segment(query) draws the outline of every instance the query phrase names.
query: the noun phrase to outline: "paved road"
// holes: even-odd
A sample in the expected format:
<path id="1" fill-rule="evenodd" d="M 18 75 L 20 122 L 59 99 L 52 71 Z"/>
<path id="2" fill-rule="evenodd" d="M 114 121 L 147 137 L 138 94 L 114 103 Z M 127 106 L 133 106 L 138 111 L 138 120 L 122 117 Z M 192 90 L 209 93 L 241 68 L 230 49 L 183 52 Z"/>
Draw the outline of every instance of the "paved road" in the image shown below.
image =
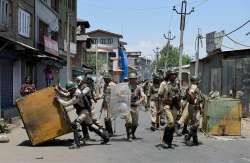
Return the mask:
<path id="1" fill-rule="evenodd" d="M 31 147 L 28 142 L 28 138 L 24 129 L 20 127 L 12 131 L 10 135 L 11 142 L 7 144 L 0 144 L 0 163 L 80 163 L 143 163 L 161 163 L 165 162 L 178 163 L 209 163 L 213 162 L 218 163 L 250 163 L 250 139 L 237 139 L 233 140 L 229 139 L 217 139 L 200 136 L 201 145 L 194 147 L 186 146 L 183 142 L 183 138 L 174 138 L 175 149 L 160 149 L 154 146 L 159 144 L 159 132 L 152 132 L 148 129 L 149 123 L 148 113 L 140 112 L 140 126 L 137 133 L 138 140 L 131 142 L 125 142 L 125 131 L 123 122 L 121 120 L 117 120 L 117 132 L 120 136 L 113 138 L 108 145 L 100 145 L 99 138 L 92 134 L 90 135 L 97 141 L 87 142 L 87 145 L 80 149 L 72 150 L 68 149 L 71 142 L 72 134 L 61 137 L 52 143 L 49 143 L 43 146 L 37 147 Z"/>

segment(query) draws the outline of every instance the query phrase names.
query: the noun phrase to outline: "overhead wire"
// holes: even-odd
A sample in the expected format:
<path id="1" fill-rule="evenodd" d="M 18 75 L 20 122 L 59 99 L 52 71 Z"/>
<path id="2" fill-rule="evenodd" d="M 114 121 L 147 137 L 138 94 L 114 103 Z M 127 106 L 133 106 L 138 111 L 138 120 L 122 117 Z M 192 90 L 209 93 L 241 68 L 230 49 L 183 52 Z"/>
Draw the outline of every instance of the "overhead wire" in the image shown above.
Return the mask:
<path id="1" fill-rule="evenodd" d="M 225 36 L 234 43 L 241 46 L 245 47 L 250 48 L 250 46 L 246 45 L 243 44 L 235 40 L 228 36 Z"/>
<path id="2" fill-rule="evenodd" d="M 234 33 L 242 28 L 249 23 L 250 23 L 250 19 L 248 20 L 244 23 L 235 29 L 228 33 L 221 36 L 215 37 L 214 39 L 225 37 L 231 35 L 233 33 Z M 202 37 L 205 38 L 207 37 Z"/>

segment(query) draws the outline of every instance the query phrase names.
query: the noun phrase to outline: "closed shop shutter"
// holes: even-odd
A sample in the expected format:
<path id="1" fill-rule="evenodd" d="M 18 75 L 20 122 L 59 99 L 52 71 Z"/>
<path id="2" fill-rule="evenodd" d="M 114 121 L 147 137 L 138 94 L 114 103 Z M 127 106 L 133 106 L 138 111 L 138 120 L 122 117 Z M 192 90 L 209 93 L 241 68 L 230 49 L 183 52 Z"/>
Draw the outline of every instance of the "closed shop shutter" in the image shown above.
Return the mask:
<path id="1" fill-rule="evenodd" d="M 2 108 L 5 108 L 13 106 L 13 63 L 11 61 L 5 60 L 4 61 L 0 61 L 1 71 L 1 102 Z"/>

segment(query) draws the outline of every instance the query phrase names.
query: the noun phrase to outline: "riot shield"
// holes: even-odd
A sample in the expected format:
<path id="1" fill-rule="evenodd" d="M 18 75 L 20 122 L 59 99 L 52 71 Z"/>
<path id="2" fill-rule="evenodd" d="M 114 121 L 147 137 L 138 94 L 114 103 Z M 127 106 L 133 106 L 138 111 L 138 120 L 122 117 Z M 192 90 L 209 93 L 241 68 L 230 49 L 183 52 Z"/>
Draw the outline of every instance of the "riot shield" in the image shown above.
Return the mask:
<path id="1" fill-rule="evenodd" d="M 110 106 L 109 111 L 112 118 L 114 119 L 118 116 L 121 116 L 129 112 L 130 110 L 130 104 L 131 92 L 127 83 L 121 83 L 111 87 L 111 89 Z"/>

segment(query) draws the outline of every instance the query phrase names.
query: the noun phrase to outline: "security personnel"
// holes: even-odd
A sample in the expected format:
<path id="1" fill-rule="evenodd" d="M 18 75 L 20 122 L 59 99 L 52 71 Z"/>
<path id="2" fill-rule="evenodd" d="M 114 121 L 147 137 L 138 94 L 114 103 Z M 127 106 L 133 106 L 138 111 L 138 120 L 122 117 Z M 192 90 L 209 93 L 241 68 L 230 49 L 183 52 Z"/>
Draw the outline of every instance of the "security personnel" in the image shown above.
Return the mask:
<path id="1" fill-rule="evenodd" d="M 152 132 L 153 130 L 154 132 L 157 127 L 157 124 L 159 124 L 159 119 L 160 121 L 159 117 L 157 120 L 157 113 L 159 112 L 160 108 L 160 102 L 158 97 L 158 93 L 160 85 L 160 79 L 158 75 L 157 74 L 153 74 L 153 83 L 149 86 L 149 90 L 147 96 L 149 97 L 150 101 L 150 108 L 151 124 L 151 128 Z"/>
<path id="2" fill-rule="evenodd" d="M 189 143 L 191 138 L 193 138 L 193 143 L 194 145 L 198 145 L 199 144 L 198 140 L 198 136 L 197 133 L 200 122 L 201 114 L 205 99 L 204 95 L 203 95 L 198 87 L 200 80 L 198 76 L 194 76 L 192 77 L 191 78 L 191 86 L 187 89 L 186 94 L 188 104 L 186 106 L 183 112 L 182 116 L 178 122 L 178 129 L 186 123 L 190 126 L 190 128 L 188 132 L 189 133 L 185 135 L 185 139 L 187 143 Z"/>
<path id="3" fill-rule="evenodd" d="M 172 71 L 168 71 L 163 82 L 161 84 L 158 93 L 159 97 L 163 103 L 164 106 L 163 111 L 165 113 L 167 122 L 167 126 L 165 128 L 163 139 L 163 140 L 168 146 L 170 149 L 172 146 L 173 136 L 175 129 L 175 122 L 177 115 L 177 109 L 178 111 L 177 104 L 176 104 L 179 100 L 180 93 L 178 84 L 176 82 L 176 73 Z"/>
<path id="4" fill-rule="evenodd" d="M 90 93 L 90 88 L 86 85 L 83 84 L 82 86 L 82 90 L 78 88 L 76 84 L 72 82 L 68 82 L 66 86 L 67 91 L 70 93 L 71 100 L 65 100 L 59 97 L 56 97 L 56 99 L 59 103 L 65 107 L 71 106 L 74 105 L 74 107 L 78 113 L 78 117 L 76 119 L 72 124 L 72 126 L 74 133 L 74 143 L 75 141 L 74 147 L 78 148 L 80 147 L 80 143 L 78 131 L 79 128 L 82 123 L 85 123 L 91 131 L 93 131 L 103 139 L 102 145 L 103 144 L 107 144 L 105 143 L 109 142 L 109 137 L 105 132 L 105 131 L 93 123 L 91 116 L 91 107 L 89 107 L 89 101 L 86 99 L 89 97 L 85 96 L 89 93 Z"/>
<path id="5" fill-rule="evenodd" d="M 87 84 L 88 83 L 88 87 L 91 88 L 88 82 L 87 82 L 87 78 L 86 78 L 83 76 L 77 76 L 75 80 L 74 81 L 77 86 L 78 89 L 82 91 L 86 86 L 86 82 Z M 94 118 L 93 120 L 93 111 L 92 100 L 90 99 L 94 98 L 92 96 L 92 88 L 90 91 L 90 92 L 85 95 L 85 101 L 89 110 L 90 110 L 91 107 L 91 116 L 93 123 L 97 124 L 95 120 Z M 91 139 L 90 138 L 88 130 L 88 126 L 83 122 L 82 121 L 81 125 L 83 136 L 84 141 L 87 140 Z M 56 91 L 63 97 L 70 98 L 70 93 L 66 90 L 65 90 L 59 86 L 59 91 L 57 88 Z M 74 106 L 76 110 L 76 113 L 79 117 L 79 115 L 81 112 L 81 108 L 79 108 L 77 104 L 74 104 Z"/>
<path id="6" fill-rule="evenodd" d="M 142 88 L 139 85 L 138 87 L 137 78 L 137 74 L 135 73 L 130 73 L 128 77 L 129 81 L 128 84 L 131 91 L 131 112 L 130 110 L 132 121 L 131 132 L 129 128 L 127 128 L 127 135 L 129 140 L 130 138 L 130 131 L 132 135 L 132 139 L 136 139 L 135 133 L 138 126 L 139 110 L 139 105 L 141 105 L 145 100 L 145 95 Z"/>
<path id="7" fill-rule="evenodd" d="M 112 126 L 112 122 L 110 112 L 110 107 L 111 91 L 111 87 L 115 86 L 117 84 L 112 81 L 112 78 L 110 74 L 105 74 L 103 78 L 105 83 L 104 85 L 103 96 L 104 99 L 102 108 L 101 113 L 104 110 L 106 110 L 106 116 L 104 120 L 105 124 L 105 127 L 111 137 L 112 136 L 114 135 Z"/>

